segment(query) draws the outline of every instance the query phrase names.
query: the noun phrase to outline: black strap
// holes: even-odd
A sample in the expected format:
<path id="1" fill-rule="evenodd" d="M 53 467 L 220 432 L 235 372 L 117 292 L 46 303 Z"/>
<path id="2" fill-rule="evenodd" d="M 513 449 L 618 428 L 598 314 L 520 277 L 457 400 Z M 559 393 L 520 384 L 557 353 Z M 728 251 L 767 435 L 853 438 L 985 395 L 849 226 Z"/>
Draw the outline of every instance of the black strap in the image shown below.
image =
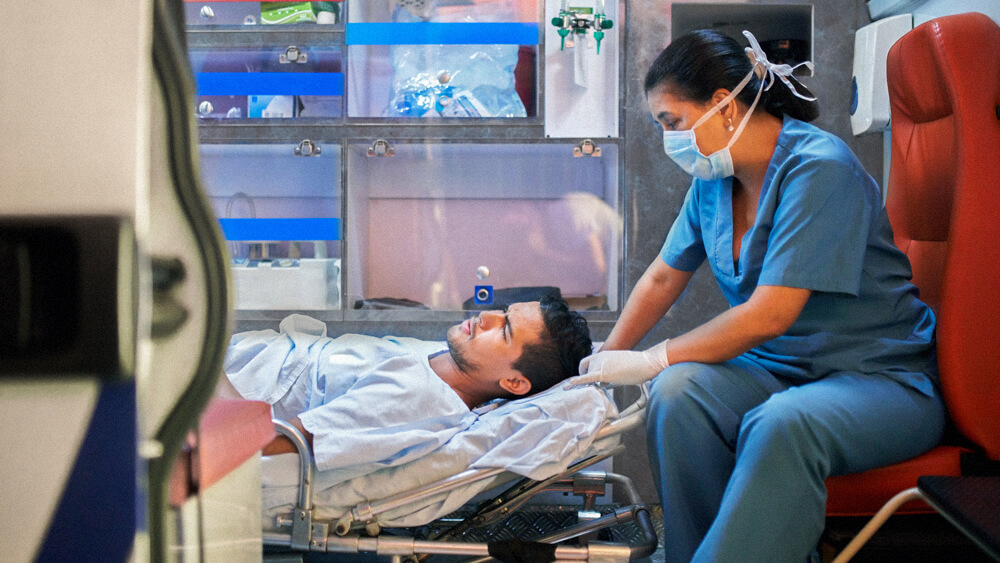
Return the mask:
<path id="1" fill-rule="evenodd" d="M 505 563 L 548 563 L 555 560 L 556 545 L 522 540 L 514 539 L 488 543 L 488 551 L 490 556 Z"/>

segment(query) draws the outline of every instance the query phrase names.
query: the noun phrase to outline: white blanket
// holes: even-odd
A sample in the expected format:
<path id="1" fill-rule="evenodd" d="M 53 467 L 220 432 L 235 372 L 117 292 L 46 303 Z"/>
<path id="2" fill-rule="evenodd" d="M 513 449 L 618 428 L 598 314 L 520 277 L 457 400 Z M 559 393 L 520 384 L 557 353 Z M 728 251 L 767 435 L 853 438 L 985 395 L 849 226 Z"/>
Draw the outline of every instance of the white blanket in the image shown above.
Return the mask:
<path id="1" fill-rule="evenodd" d="M 334 338 L 326 337 L 326 323 L 303 315 L 290 315 L 280 323 L 279 331 L 263 330 L 234 334 L 227 352 L 223 371 L 244 398 L 271 403 L 274 418 L 288 420 L 297 416 L 306 430 L 313 434 L 313 455 L 318 468 L 342 472 L 339 480 L 367 474 L 383 467 L 402 464 L 434 450 L 477 419 L 461 398 L 429 365 L 428 354 L 446 350 L 446 343 L 422 341 L 403 337 L 374 337 L 350 334 Z"/>
<path id="2" fill-rule="evenodd" d="M 576 461 L 594 454 L 594 438 L 602 425 L 618 416 L 617 410 L 607 391 L 593 386 L 564 390 L 557 386 L 540 394 L 510 402 L 480 416 L 477 421 L 435 450 L 405 464 L 345 480 L 335 471 L 322 471 L 315 474 L 313 498 L 317 517 L 336 519 L 358 506 L 410 491 L 427 484 L 436 482 L 471 468 L 504 468 L 516 474 L 539 480 L 555 475 Z M 295 453 L 263 458 L 263 489 L 264 529 L 275 529 L 274 516 L 290 514 L 297 497 L 298 457 Z M 398 527 L 421 525 L 453 512 L 477 494 L 494 486 L 495 481 L 471 485 L 396 509 L 378 517 L 383 526 Z"/>

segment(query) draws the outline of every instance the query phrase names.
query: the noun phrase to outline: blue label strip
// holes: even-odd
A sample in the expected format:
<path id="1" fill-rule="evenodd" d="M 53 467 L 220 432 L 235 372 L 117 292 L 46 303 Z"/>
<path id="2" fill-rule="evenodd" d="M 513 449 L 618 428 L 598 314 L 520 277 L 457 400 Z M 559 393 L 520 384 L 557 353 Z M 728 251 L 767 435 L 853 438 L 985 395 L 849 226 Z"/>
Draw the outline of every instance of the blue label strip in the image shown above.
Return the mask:
<path id="1" fill-rule="evenodd" d="M 277 218 L 265 219 L 219 219 L 225 238 L 230 241 L 291 241 L 314 240 L 340 240 L 340 218 L 305 218 L 299 219 Z"/>
<path id="2" fill-rule="evenodd" d="M 297 95 L 342 96 L 344 91 L 344 75 L 340 73 L 226 73 L 199 73 L 195 74 L 198 95 Z"/>
<path id="3" fill-rule="evenodd" d="M 500 44 L 535 45 L 539 44 L 539 31 L 537 23 L 425 23 L 349 23 L 345 25 L 346 45 L 429 45 L 450 44 L 468 45 L 477 44 Z"/>

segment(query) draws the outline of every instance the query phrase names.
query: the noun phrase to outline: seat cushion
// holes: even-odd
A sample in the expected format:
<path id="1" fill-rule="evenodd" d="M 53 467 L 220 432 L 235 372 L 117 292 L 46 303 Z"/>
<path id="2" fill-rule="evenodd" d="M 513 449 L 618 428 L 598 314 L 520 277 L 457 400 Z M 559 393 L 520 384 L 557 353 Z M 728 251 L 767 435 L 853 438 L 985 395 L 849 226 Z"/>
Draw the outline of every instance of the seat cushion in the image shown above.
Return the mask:
<path id="1" fill-rule="evenodd" d="M 938 446 L 930 451 L 904 462 L 860 473 L 851 474 L 829 478 L 826 482 L 828 491 L 827 508 L 827 516 L 872 516 L 889 500 L 898 493 L 909 488 L 916 487 L 918 477 L 926 475 L 961 476 L 960 457 L 969 450 L 954 446 Z M 933 510 L 920 500 L 904 505 L 897 513 L 929 513 Z"/>

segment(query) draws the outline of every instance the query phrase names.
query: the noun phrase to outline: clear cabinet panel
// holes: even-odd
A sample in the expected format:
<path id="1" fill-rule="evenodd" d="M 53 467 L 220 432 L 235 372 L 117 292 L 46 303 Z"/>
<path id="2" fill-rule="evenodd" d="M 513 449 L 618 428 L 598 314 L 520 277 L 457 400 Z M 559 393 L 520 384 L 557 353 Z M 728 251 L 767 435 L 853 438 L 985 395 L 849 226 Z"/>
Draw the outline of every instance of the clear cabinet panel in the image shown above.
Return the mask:
<path id="1" fill-rule="evenodd" d="M 349 2 L 350 14 L 345 27 L 348 63 L 348 118 L 521 118 L 536 116 L 539 30 L 537 0 L 471 0 L 460 2 L 376 2 L 358 0 Z"/>
<path id="2" fill-rule="evenodd" d="M 530 300 L 542 293 L 558 292 L 576 309 L 618 310 L 622 222 L 619 209 L 617 144 L 578 147 L 571 144 L 415 144 L 389 141 L 372 144 L 350 144 L 347 149 L 348 213 L 345 307 L 356 309 L 413 307 L 440 310 L 490 309 L 491 301 Z"/>
<path id="3" fill-rule="evenodd" d="M 203 144 L 200 151 L 203 182 L 230 248 L 236 297 L 235 308 L 239 310 L 326 310 L 340 308 L 341 224 L 341 158 L 339 145 L 304 141 L 299 144 L 235 144 L 225 145 Z"/>
<path id="4" fill-rule="evenodd" d="M 340 47 L 289 45 L 280 47 L 256 47 L 190 48 L 189 56 L 197 85 L 196 114 L 203 119 L 274 118 L 340 118 L 343 114 L 344 81 L 342 56 Z"/>
<path id="5" fill-rule="evenodd" d="M 295 2 L 206 1 L 184 0 L 185 20 L 187 25 L 218 26 L 288 25 L 292 24 L 313 25 L 335 25 L 343 22 L 344 18 L 345 5 L 342 0 L 309 2 L 305 1 Z"/>

